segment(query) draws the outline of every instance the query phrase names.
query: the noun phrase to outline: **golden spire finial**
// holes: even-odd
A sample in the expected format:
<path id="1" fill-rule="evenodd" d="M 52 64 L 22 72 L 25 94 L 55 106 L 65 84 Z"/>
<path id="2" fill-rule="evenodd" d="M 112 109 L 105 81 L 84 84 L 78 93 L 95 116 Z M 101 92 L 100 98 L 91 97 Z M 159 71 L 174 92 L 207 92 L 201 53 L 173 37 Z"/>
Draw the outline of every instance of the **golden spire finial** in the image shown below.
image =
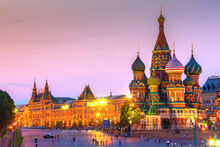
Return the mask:
<path id="1" fill-rule="evenodd" d="M 139 52 L 140 46 L 138 44 L 137 49 L 137 54 L 139 57 Z"/>
<path id="2" fill-rule="evenodd" d="M 193 50 L 194 44 L 192 42 L 192 45 L 191 52 L 193 56 Z"/>
<path id="3" fill-rule="evenodd" d="M 162 15 L 162 5 L 160 5 L 160 15 Z"/>
<path id="4" fill-rule="evenodd" d="M 175 54 L 175 43 L 173 41 L 173 54 Z"/>

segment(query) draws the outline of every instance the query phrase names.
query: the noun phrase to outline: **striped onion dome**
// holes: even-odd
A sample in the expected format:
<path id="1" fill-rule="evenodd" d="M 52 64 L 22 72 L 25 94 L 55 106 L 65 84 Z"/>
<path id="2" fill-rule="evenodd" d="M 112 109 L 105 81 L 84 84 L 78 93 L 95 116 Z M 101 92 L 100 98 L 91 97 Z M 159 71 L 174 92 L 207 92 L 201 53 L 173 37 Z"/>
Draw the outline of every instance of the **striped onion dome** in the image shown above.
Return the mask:
<path id="1" fill-rule="evenodd" d="M 166 66 L 165 70 L 167 71 L 165 72 L 183 72 L 184 71 L 184 67 L 180 61 L 176 58 L 175 53 L 174 51 L 172 59 L 170 60 Z"/>
<path id="2" fill-rule="evenodd" d="M 139 52 L 137 56 L 137 57 L 133 64 L 132 65 L 132 70 L 135 71 L 144 71 L 145 70 L 145 66 L 143 62 L 141 60 L 139 56 Z"/>
<path id="3" fill-rule="evenodd" d="M 200 75 L 202 72 L 202 67 L 198 64 L 193 55 L 193 53 L 191 57 L 191 58 L 187 64 L 186 63 L 184 73 L 188 75 Z"/>
<path id="4" fill-rule="evenodd" d="M 188 76 L 187 76 L 185 80 L 183 82 L 184 85 L 187 86 L 193 86 L 194 84 L 194 80 Z"/>

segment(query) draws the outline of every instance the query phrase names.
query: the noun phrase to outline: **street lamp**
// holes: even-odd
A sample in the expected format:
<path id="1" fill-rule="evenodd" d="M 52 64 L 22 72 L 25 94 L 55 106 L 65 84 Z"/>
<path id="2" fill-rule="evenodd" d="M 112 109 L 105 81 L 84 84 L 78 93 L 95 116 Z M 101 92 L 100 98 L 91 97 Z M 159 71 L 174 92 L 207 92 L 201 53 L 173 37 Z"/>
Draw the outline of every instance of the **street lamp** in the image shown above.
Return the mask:
<path id="1" fill-rule="evenodd" d="M 220 139 L 214 138 L 215 139 L 210 139 L 209 141 L 209 145 L 212 146 L 220 146 Z"/>

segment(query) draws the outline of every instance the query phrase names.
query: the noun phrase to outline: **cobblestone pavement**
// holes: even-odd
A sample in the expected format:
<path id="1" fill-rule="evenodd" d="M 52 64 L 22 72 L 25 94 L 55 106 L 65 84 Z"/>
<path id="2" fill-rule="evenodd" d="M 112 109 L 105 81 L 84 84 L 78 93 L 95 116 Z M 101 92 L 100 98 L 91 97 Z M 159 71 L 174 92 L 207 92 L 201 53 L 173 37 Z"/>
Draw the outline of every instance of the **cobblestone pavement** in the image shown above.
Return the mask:
<path id="1" fill-rule="evenodd" d="M 37 147 L 88 147 L 103 146 L 122 147 L 124 146 L 129 147 L 144 147 L 148 146 L 153 147 L 169 147 L 165 144 L 166 140 L 163 140 L 159 143 L 154 140 L 156 139 L 151 139 L 148 143 L 148 141 L 144 142 L 139 138 L 126 138 L 122 137 L 116 138 L 117 137 L 112 137 L 101 132 L 93 131 L 86 131 L 66 130 L 57 130 L 37 129 L 23 129 L 23 134 L 24 138 L 23 142 L 22 147 L 36 147 L 36 146 L 35 142 L 34 141 L 35 137 L 38 137 L 38 145 Z M 59 134 L 59 140 L 58 138 L 50 139 L 44 139 L 42 136 L 46 134 L 49 133 L 55 135 Z M 193 141 L 185 141 L 185 146 L 189 146 L 190 143 L 193 147 Z M 95 139 L 100 143 L 98 144 L 93 143 L 93 139 Z M 177 146 L 179 146 L 179 143 L 183 141 L 174 141 L 177 142 Z M 74 136 L 76 139 L 75 143 L 72 140 Z M 121 142 L 121 144 L 119 144 L 119 139 Z"/>

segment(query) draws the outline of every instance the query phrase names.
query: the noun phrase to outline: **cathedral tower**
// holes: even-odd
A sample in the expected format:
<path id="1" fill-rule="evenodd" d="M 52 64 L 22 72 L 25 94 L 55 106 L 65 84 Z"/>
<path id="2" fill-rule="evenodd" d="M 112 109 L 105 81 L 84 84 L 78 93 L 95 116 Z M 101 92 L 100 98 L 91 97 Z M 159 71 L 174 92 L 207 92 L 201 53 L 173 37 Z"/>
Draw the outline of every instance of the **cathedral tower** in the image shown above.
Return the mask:
<path id="1" fill-rule="evenodd" d="M 153 71 L 151 76 L 147 81 L 148 84 L 150 88 L 149 97 L 149 102 L 151 103 L 155 103 L 156 101 L 156 103 L 160 102 L 159 90 L 158 89 L 161 82 L 160 78 L 158 78 L 158 77 L 155 72 L 156 71 Z"/>
<path id="2" fill-rule="evenodd" d="M 45 86 L 43 94 L 43 99 L 47 100 L 51 100 L 52 98 L 51 92 L 49 90 L 48 81 L 46 80 Z"/>
<path id="3" fill-rule="evenodd" d="M 169 83 L 167 87 L 168 101 L 168 105 L 171 107 L 185 107 L 184 90 L 184 86 L 181 79 L 182 78 L 182 74 L 184 71 L 184 67 L 181 62 L 177 59 L 175 55 L 175 51 L 173 51 L 173 57 L 168 63 L 166 66 L 166 72 L 168 75 L 168 77 Z"/>
<path id="4" fill-rule="evenodd" d="M 183 81 L 183 83 L 185 87 L 185 100 L 188 106 L 191 107 L 192 107 L 192 106 L 197 108 L 198 107 L 198 103 L 197 105 L 195 97 L 194 95 L 193 92 L 193 87 L 194 83 L 195 83 L 193 79 L 192 79 L 187 75 L 186 79 Z"/>
<path id="5" fill-rule="evenodd" d="M 168 45 L 164 32 L 164 23 L 165 19 L 162 14 L 162 11 L 158 19 L 159 25 L 159 32 L 155 46 L 153 51 L 151 67 L 150 69 L 152 75 L 152 71 L 155 70 L 156 74 L 161 80 L 162 81 L 167 81 L 167 75 L 165 71 L 165 68 L 167 64 L 171 58 L 170 52 L 171 54 L 171 52 Z"/>
<path id="6" fill-rule="evenodd" d="M 185 66 L 185 71 L 184 69 L 185 74 L 189 76 L 190 78 L 194 80 L 193 91 L 194 95 L 196 99 L 196 102 L 201 103 L 202 103 L 202 93 L 201 86 L 199 84 L 199 78 L 202 71 L 202 68 L 201 67 L 197 62 L 194 57 L 193 52 L 193 45 L 192 47 L 192 53 L 191 58 L 187 64 Z"/>
<path id="7" fill-rule="evenodd" d="M 147 78 L 145 74 L 145 66 L 143 62 L 141 60 L 139 56 L 139 52 L 137 53 L 137 57 L 136 59 L 132 65 L 133 77 L 133 79 L 129 85 L 130 94 L 131 94 L 134 99 L 134 102 L 139 105 L 139 104 L 141 105 L 146 101 L 147 95 L 147 89 L 148 91 L 147 84 Z"/>
<path id="8" fill-rule="evenodd" d="M 152 71 L 154 70 L 157 76 L 160 78 L 161 82 L 159 92 L 161 96 L 161 98 L 166 99 L 167 99 L 166 89 L 168 82 L 167 73 L 166 75 L 165 68 L 167 64 L 171 58 L 171 54 L 170 56 L 171 51 L 169 48 L 165 35 L 164 30 L 164 25 L 165 19 L 162 14 L 162 10 L 158 19 L 159 27 L 159 32 L 155 46 L 153 51 L 152 52 L 152 59 L 150 71 L 152 76 Z"/>
<path id="9" fill-rule="evenodd" d="M 34 79 L 34 85 L 32 90 L 31 101 L 34 102 L 38 101 L 37 91 L 36 82 Z"/>

